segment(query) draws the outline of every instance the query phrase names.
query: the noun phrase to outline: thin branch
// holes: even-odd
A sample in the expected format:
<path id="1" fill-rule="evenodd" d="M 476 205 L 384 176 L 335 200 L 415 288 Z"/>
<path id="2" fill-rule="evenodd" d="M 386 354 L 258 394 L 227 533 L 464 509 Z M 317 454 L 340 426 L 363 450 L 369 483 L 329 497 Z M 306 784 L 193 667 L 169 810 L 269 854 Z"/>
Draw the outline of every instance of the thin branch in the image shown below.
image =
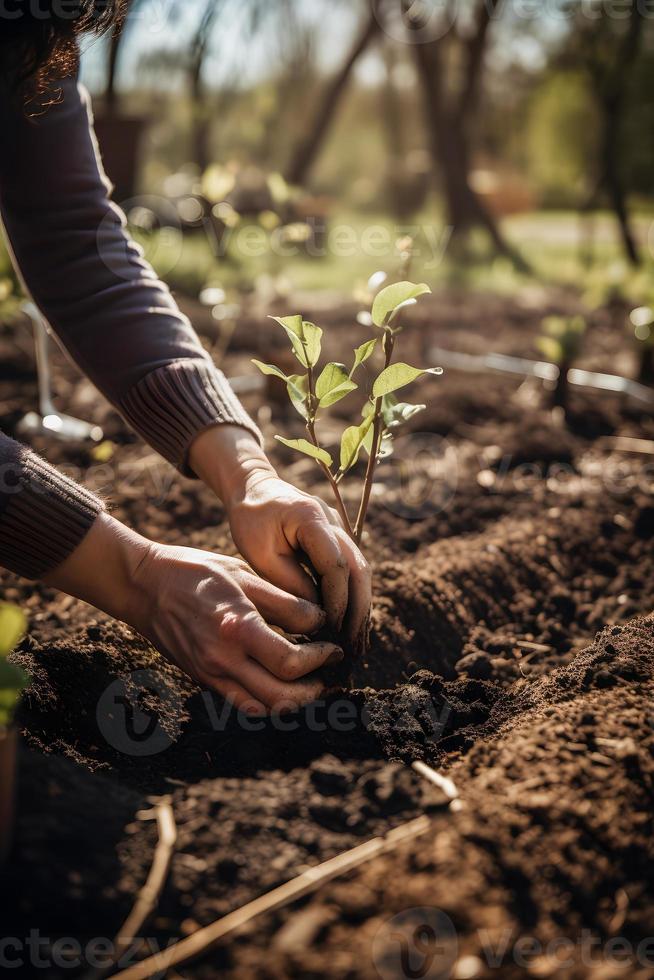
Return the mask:
<path id="1" fill-rule="evenodd" d="M 443 775 L 422 761 L 417 760 L 411 763 L 413 769 L 420 775 L 439 788 L 451 801 L 459 798 L 459 792 L 454 782 L 448 777 Z"/>
<path id="2" fill-rule="evenodd" d="M 138 893 L 132 909 L 122 926 L 114 942 L 111 962 L 87 975 L 87 980 L 94 980 L 104 975 L 116 964 L 127 950 L 133 950 L 142 946 L 143 942 L 142 934 L 144 925 L 158 906 L 168 875 L 177 838 L 177 831 L 171 804 L 162 802 L 140 819 L 156 819 L 158 828 L 158 842 L 154 852 L 152 864 L 145 883 Z"/>
<path id="3" fill-rule="evenodd" d="M 328 85 L 320 104 L 312 115 L 313 124 L 308 133 L 300 142 L 286 171 L 285 176 L 288 183 L 295 185 L 302 185 L 314 162 L 324 138 L 332 121 L 341 96 L 356 64 L 382 29 L 375 9 L 364 25 L 343 65 L 334 78 Z"/>
<path id="4" fill-rule="evenodd" d="M 357 545 L 361 544 L 362 535 L 370 499 L 381 439 L 383 419 L 381 415 L 382 399 L 378 398 L 375 403 L 375 417 L 373 425 L 373 436 L 364 481 L 364 486 L 361 501 L 354 528 L 354 540 Z"/>
<path id="5" fill-rule="evenodd" d="M 304 872 L 295 878 L 198 931 L 165 950 L 115 975 L 112 980 L 146 980 L 160 973 L 164 974 L 171 969 L 186 964 L 211 950 L 223 939 L 252 922 L 256 917 L 282 908 L 314 892 L 321 886 L 379 856 L 392 851 L 402 844 L 425 834 L 432 827 L 429 818 L 422 816 L 395 828 L 383 837 L 377 837 Z"/>
<path id="6" fill-rule="evenodd" d="M 316 448 L 321 448 L 315 429 L 315 412 L 317 400 L 315 393 L 315 382 L 313 368 L 309 365 L 307 369 L 308 391 L 308 416 L 306 427 L 310 440 Z M 350 537 L 355 538 L 354 532 L 338 486 L 337 480 L 329 466 L 319 460 L 320 465 L 331 487 L 339 514 L 346 530 Z"/>
<path id="7" fill-rule="evenodd" d="M 382 414 L 383 398 L 376 398 L 374 409 L 373 436 L 364 481 L 364 486 L 361 501 L 354 528 L 354 539 L 356 543 L 360 544 L 367 514 L 383 432 L 383 419 Z M 392 334 L 389 330 L 385 335 L 385 369 L 389 367 L 392 357 L 394 345 L 394 339 Z"/>

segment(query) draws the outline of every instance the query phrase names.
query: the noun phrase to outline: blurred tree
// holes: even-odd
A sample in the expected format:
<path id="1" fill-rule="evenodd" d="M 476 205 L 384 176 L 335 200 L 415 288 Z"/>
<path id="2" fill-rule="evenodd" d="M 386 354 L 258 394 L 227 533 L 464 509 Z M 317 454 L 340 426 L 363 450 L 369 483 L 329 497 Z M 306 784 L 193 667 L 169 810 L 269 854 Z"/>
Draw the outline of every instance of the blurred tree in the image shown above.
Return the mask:
<path id="1" fill-rule="evenodd" d="M 123 0 L 123 16 L 121 22 L 114 30 L 110 38 L 107 67 L 107 76 L 104 94 L 104 106 L 106 114 L 110 116 L 116 115 L 118 106 L 117 79 L 120 53 L 125 39 L 128 33 L 131 17 L 135 14 L 138 7 L 145 4 L 148 0 Z"/>
<path id="2" fill-rule="evenodd" d="M 653 189 L 652 164 L 654 157 L 654 46 L 650 37 L 654 31 L 651 22 L 645 26 L 645 33 L 639 56 L 629 75 L 625 114 L 622 127 L 623 155 L 623 170 L 626 187 L 631 192 L 651 197 Z"/>
<path id="3" fill-rule="evenodd" d="M 601 117 L 601 142 L 599 160 L 599 169 L 594 188 L 584 207 L 585 212 L 595 209 L 602 194 L 606 193 L 617 219 L 624 250 L 629 261 L 634 265 L 640 265 L 640 257 L 629 217 L 624 176 L 624 120 L 628 107 L 629 80 L 640 49 L 644 24 L 643 8 L 640 0 L 630 0 L 627 18 L 614 18 L 599 8 L 595 17 L 579 16 L 564 57 L 568 61 L 582 64 L 588 73 Z"/>
<path id="4" fill-rule="evenodd" d="M 304 184 L 332 121 L 340 100 L 351 77 L 354 68 L 381 30 L 380 21 L 374 3 L 371 11 L 339 71 L 327 85 L 319 104 L 315 110 L 307 133 L 300 139 L 285 173 L 286 180 L 292 185 L 300 185 Z"/>
<path id="5" fill-rule="evenodd" d="M 409 0 L 401 0 L 409 36 L 413 30 L 417 34 L 413 49 L 418 74 L 422 85 L 426 123 L 428 128 L 433 159 L 442 177 L 448 217 L 452 230 L 452 243 L 465 238 L 472 229 L 481 228 L 487 233 L 495 250 L 510 259 L 520 268 L 526 268 L 525 262 L 503 237 L 493 216 L 470 184 L 471 158 L 470 146 L 472 129 L 479 100 L 483 67 L 491 21 L 499 15 L 502 0 L 479 0 L 473 11 L 472 26 L 468 34 L 463 37 L 454 26 L 451 8 L 447 4 L 443 16 L 448 19 L 440 29 L 426 28 L 421 16 L 422 8 Z M 459 65 L 460 85 L 453 84 L 452 73 L 446 70 L 447 54 L 455 55 Z M 429 29 L 434 36 L 428 41 L 418 35 Z"/>
<path id="6" fill-rule="evenodd" d="M 288 153 L 288 133 L 293 131 L 307 99 L 312 98 L 315 87 L 319 84 L 319 72 L 317 67 L 318 43 L 313 26 L 300 16 L 298 4 L 290 0 L 284 0 L 279 5 L 277 24 L 278 43 L 274 61 L 280 68 L 266 83 L 267 97 L 266 110 L 262 114 L 260 139 L 256 151 L 256 159 L 262 167 L 281 166 Z"/>
<path id="7" fill-rule="evenodd" d="M 206 56 L 209 50 L 212 31 L 216 20 L 224 5 L 223 0 L 206 0 L 200 17 L 198 27 L 192 39 L 189 63 L 189 74 L 194 117 L 193 134 L 193 159 L 202 172 L 211 163 L 208 143 L 211 118 L 211 107 L 205 93 L 203 81 L 203 68 Z"/>
<path id="8" fill-rule="evenodd" d="M 95 118 L 95 129 L 102 155 L 104 167 L 114 186 L 114 195 L 121 203 L 132 197 L 135 193 L 140 145 L 146 122 L 141 116 L 126 116 L 121 113 L 117 85 L 118 70 L 122 48 L 137 9 L 146 4 L 147 0 L 123 0 L 123 16 L 110 38 L 109 45 L 106 82 L 102 110 Z"/>

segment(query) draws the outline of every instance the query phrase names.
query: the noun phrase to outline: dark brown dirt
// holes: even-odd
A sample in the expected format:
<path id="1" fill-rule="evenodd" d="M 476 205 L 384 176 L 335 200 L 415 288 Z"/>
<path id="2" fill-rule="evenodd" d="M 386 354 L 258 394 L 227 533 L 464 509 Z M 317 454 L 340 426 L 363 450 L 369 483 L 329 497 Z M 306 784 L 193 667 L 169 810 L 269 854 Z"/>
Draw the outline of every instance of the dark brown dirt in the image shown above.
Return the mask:
<path id="1" fill-rule="evenodd" d="M 30 614 L 31 630 L 17 658 L 34 676 L 19 717 L 23 737 L 17 842 L 2 885 L 4 936 L 19 937 L 26 974 L 34 969 L 24 945 L 32 929 L 51 943 L 63 935 L 81 942 L 114 937 L 149 869 L 156 832 L 143 813 L 160 796 L 171 797 L 180 835 L 169 881 L 147 935 L 155 949 L 210 922 L 305 869 L 425 812 L 433 822 L 430 833 L 319 891 L 314 898 L 260 920 L 256 927 L 180 972 L 185 977 L 596 976 L 654 976 L 654 947 L 637 949 L 653 932 L 651 817 L 654 791 L 654 618 L 654 513 L 650 457 L 618 452 L 615 436 L 653 437 L 653 420 L 616 399 L 574 394 L 569 428 L 552 419 L 544 395 L 502 378 L 451 374 L 420 392 L 431 405 L 398 448 L 400 464 L 387 465 L 365 543 L 376 569 L 375 623 L 368 663 L 354 665 L 355 691 L 337 693 L 288 722 L 248 726 L 160 658 L 127 628 L 108 621 L 80 603 L 5 576 L 4 597 L 22 603 Z M 207 492 L 152 460 L 116 417 L 63 365 L 60 396 L 69 410 L 97 418 L 117 445 L 114 458 L 101 469 L 85 449 L 35 443 L 53 459 L 77 467 L 108 496 L 117 515 L 150 536 L 216 549 L 231 548 L 221 509 Z M 443 347 L 531 354 L 540 313 L 502 302 L 445 297 L 408 334 L 408 361 L 435 338 Z M 10 430 L 34 394 L 30 363 L 8 330 L 1 338 L 3 427 Z M 423 973 L 402 967 L 394 915 L 428 906 L 412 924 L 435 925 L 438 950 Z M 599 313 L 590 332 L 586 363 L 600 371 L 630 360 Z M 407 767 L 421 758 L 451 775 L 462 796 L 455 813 L 443 795 Z M 320 490 L 313 468 L 280 453 L 289 478 Z M 83 970 L 55 961 L 46 943 L 40 976 L 76 976 Z M 336 350 L 350 325 L 342 312 L 329 335 Z M 247 358 L 238 348 L 227 366 L 238 372 Z M 617 938 L 632 955 L 616 963 Z"/>

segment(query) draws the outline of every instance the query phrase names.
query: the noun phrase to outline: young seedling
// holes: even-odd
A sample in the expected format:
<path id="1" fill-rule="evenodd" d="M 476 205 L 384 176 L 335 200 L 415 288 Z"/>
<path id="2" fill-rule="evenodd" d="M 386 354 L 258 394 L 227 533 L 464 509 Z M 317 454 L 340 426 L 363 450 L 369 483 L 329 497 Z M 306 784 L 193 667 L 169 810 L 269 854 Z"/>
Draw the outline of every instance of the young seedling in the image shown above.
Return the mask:
<path id="1" fill-rule="evenodd" d="M 649 306 L 641 306 L 632 310 L 629 318 L 630 324 L 633 329 L 633 335 L 639 350 L 639 360 L 638 381 L 644 384 L 651 385 L 654 381 L 654 309 Z"/>
<path id="2" fill-rule="evenodd" d="M 553 394 L 553 406 L 562 408 L 565 412 L 568 402 L 568 372 L 578 357 L 580 352 L 586 328 L 586 321 L 584 317 L 578 315 L 573 317 L 555 316 L 546 317 L 543 321 L 543 333 L 538 339 L 537 344 L 544 356 L 558 366 L 559 374 Z"/>
<path id="3" fill-rule="evenodd" d="M 371 322 L 378 335 L 354 349 L 351 367 L 332 361 L 319 370 L 322 342 L 322 329 L 298 315 L 272 318 L 284 329 L 291 343 L 293 352 L 303 370 L 299 374 L 286 375 L 278 366 L 252 361 L 264 374 L 278 377 L 286 383 L 288 395 L 292 404 L 305 421 L 307 438 L 289 439 L 276 435 L 276 439 L 285 445 L 316 460 L 328 481 L 344 526 L 355 542 L 361 544 L 377 463 L 392 453 L 393 432 L 427 406 L 399 402 L 394 393 L 425 374 L 442 374 L 442 368 L 419 369 L 404 362 L 393 360 L 397 338 L 402 330 L 399 320 L 406 308 L 416 303 L 419 297 L 431 291 L 428 285 L 402 281 L 381 289 L 372 303 Z M 362 422 L 345 428 L 341 440 L 338 466 L 331 455 L 320 443 L 317 427 L 321 411 L 336 403 L 358 389 L 359 383 L 354 380 L 363 365 L 378 351 L 382 352 L 383 366 L 371 385 L 361 414 Z M 341 482 L 358 461 L 362 451 L 369 456 L 355 520 L 351 521 L 341 494 Z"/>

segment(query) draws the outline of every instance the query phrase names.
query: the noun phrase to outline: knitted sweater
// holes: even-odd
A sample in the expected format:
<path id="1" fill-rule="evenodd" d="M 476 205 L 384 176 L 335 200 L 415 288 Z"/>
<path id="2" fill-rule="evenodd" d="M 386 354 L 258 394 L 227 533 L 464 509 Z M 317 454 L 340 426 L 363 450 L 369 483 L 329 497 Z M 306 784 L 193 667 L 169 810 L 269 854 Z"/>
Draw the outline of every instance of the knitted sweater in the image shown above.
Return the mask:
<path id="1" fill-rule="evenodd" d="M 187 454 L 195 435 L 216 423 L 243 425 L 259 438 L 258 430 L 239 402 L 222 373 L 212 363 L 191 326 L 126 231 L 124 214 L 110 199 L 110 185 L 102 169 L 94 134 L 88 94 L 73 77 L 62 82 L 60 99 L 37 116 L 27 114 L 14 98 L 0 98 L 0 212 L 10 250 L 25 286 L 69 355 L 138 433 L 163 456 L 188 475 Z M 0 432 L 0 564 L 26 577 L 38 578 L 61 563 L 83 538 L 103 507 L 99 499 L 48 465 L 28 449 Z"/>

